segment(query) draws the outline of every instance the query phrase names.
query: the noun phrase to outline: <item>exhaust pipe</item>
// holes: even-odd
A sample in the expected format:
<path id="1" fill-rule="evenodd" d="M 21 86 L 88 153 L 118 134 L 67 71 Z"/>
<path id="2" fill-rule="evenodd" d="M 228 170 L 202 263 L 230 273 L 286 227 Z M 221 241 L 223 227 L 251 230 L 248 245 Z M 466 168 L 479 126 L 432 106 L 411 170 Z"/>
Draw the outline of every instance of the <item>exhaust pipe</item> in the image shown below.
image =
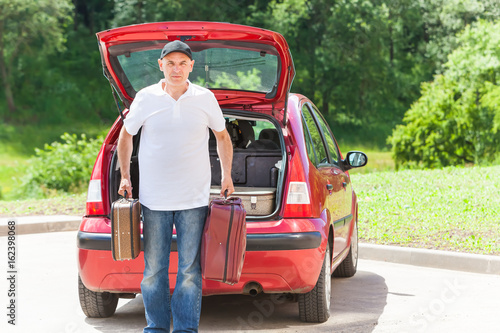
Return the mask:
<path id="1" fill-rule="evenodd" d="M 255 296 L 262 292 L 263 291 L 262 287 L 259 283 L 255 282 L 250 282 L 246 284 L 243 290 L 243 294 L 254 296 Z"/>

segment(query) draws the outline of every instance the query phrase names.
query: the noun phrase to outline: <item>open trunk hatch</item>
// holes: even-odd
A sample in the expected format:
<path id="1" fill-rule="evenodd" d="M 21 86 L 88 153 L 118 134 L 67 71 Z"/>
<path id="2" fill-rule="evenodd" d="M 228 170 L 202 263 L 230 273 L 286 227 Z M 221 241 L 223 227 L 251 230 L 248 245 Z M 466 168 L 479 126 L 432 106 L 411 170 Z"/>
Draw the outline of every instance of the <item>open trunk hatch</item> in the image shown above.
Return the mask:
<path id="1" fill-rule="evenodd" d="M 263 29 L 225 23 L 203 22 L 161 22 L 136 25 L 113 29 L 97 33 L 104 72 L 124 102 L 129 105 L 135 96 L 136 92 L 145 87 L 158 82 L 163 75 L 158 66 L 158 60 L 161 50 L 165 44 L 174 40 L 182 40 L 191 47 L 195 62 L 193 71 L 189 78 L 191 82 L 209 88 L 215 95 L 221 107 L 264 113 L 271 115 L 283 123 L 286 118 L 286 102 L 295 71 L 288 45 L 281 34 Z"/>

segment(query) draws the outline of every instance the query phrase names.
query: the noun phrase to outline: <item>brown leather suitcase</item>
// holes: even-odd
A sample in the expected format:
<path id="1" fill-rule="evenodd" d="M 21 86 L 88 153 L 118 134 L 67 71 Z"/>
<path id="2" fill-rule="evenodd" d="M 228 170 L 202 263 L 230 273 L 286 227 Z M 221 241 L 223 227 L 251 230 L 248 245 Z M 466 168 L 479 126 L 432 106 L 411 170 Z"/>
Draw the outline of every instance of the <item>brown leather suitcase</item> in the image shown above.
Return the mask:
<path id="1" fill-rule="evenodd" d="M 140 238 L 141 234 L 140 229 L 141 211 L 140 202 L 136 199 L 126 199 L 126 195 L 125 198 L 122 198 L 112 203 L 111 210 L 111 226 L 112 234 L 111 241 L 112 255 L 114 260 L 117 261 L 135 259 L 139 254 L 141 250 L 140 245 Z"/>
<path id="2" fill-rule="evenodd" d="M 210 203 L 202 240 L 201 260 L 202 274 L 204 279 L 214 280 L 226 283 L 232 285 L 238 282 L 240 278 L 243 265 L 246 247 L 246 213 L 240 198 L 231 197 L 226 199 L 222 198 L 213 199 Z"/>

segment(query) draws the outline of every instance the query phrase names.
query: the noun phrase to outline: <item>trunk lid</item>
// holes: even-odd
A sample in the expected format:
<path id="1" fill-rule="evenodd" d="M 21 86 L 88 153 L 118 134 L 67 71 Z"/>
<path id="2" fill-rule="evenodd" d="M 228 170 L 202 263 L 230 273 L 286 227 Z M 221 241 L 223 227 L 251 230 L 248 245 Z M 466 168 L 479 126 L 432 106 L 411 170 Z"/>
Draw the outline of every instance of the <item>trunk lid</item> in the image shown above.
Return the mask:
<path id="1" fill-rule="evenodd" d="M 128 26 L 99 32 L 97 35 L 104 73 L 127 108 L 133 100 L 137 91 L 145 87 L 158 82 L 164 76 L 158 67 L 157 60 L 164 45 L 174 40 L 182 40 L 191 47 L 195 62 L 193 71 L 189 76 L 190 81 L 210 89 L 215 95 L 221 107 L 265 113 L 273 116 L 282 122 L 286 122 L 286 103 L 295 72 L 291 55 L 287 42 L 281 34 L 263 29 L 227 23 L 203 22 L 161 22 Z"/>

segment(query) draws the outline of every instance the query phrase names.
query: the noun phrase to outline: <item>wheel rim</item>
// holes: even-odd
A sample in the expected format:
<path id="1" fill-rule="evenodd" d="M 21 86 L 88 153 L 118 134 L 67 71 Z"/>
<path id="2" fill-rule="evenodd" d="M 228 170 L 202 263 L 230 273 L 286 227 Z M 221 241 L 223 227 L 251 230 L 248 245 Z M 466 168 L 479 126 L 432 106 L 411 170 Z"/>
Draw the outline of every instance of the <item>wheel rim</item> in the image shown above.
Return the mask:
<path id="1" fill-rule="evenodd" d="M 331 278 L 332 278 L 330 274 L 331 268 L 330 251 L 329 246 L 327 246 L 327 250 L 325 254 L 325 273 L 324 275 L 325 279 L 324 283 L 325 287 L 326 302 L 326 306 L 328 313 L 330 310 L 331 288 Z"/>
<path id="2" fill-rule="evenodd" d="M 357 266 L 358 254 L 358 232 L 357 223 L 355 223 L 351 240 L 351 250 L 353 266 L 355 267 Z"/>

